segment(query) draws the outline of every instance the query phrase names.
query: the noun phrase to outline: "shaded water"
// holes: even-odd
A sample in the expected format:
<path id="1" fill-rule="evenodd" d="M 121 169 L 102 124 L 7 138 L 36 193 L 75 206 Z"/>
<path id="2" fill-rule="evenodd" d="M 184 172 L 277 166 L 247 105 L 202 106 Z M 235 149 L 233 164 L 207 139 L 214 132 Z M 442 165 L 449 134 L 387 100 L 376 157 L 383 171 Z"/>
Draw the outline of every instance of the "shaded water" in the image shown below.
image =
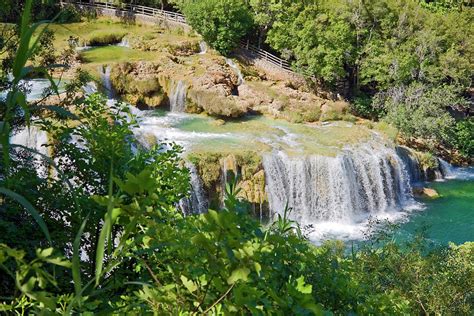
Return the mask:
<path id="1" fill-rule="evenodd" d="M 441 196 L 437 199 L 420 199 L 424 206 L 423 211 L 412 214 L 401 226 L 397 233 L 398 239 L 404 240 L 421 232 L 435 245 L 445 245 L 451 242 L 458 244 L 468 241 L 474 241 L 474 168 L 464 169 L 451 170 L 450 180 L 430 183 L 428 186 L 435 189 Z"/>

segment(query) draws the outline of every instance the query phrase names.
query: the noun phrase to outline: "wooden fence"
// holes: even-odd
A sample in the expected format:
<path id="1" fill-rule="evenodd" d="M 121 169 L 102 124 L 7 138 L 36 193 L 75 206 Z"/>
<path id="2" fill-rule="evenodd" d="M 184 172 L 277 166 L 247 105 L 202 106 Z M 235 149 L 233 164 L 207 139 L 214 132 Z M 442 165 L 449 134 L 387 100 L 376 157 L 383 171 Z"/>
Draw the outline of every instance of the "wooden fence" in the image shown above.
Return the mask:
<path id="1" fill-rule="evenodd" d="M 188 25 L 185 16 L 179 13 L 139 5 L 127 4 L 118 5 L 109 2 L 89 0 L 71 0 L 69 1 L 61 1 L 61 5 L 72 4 L 84 7 L 112 10 L 129 14 L 141 15 L 144 16 L 177 23 L 184 25 Z M 247 42 L 241 42 L 240 44 L 241 48 L 247 50 L 253 57 L 265 62 L 281 70 L 292 73 L 293 71 L 289 62 L 251 44 Z"/>

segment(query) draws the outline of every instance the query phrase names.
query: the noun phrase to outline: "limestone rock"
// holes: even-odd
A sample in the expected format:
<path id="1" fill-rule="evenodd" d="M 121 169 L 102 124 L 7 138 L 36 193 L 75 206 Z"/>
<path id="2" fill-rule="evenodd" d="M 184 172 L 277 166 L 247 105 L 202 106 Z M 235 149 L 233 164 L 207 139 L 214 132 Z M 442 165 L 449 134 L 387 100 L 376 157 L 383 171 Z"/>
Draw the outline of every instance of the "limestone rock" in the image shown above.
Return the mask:
<path id="1" fill-rule="evenodd" d="M 413 188 L 413 193 L 418 196 L 422 196 L 432 198 L 438 198 L 439 196 L 438 192 L 435 189 L 423 187 L 415 187 L 417 188 Z"/>

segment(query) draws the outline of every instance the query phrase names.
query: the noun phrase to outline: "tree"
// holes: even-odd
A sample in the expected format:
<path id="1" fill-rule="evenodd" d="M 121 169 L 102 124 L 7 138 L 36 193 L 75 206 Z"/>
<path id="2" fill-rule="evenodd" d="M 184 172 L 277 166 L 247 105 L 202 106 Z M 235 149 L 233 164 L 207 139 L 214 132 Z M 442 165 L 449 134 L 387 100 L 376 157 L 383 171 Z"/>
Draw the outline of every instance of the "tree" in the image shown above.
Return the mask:
<path id="1" fill-rule="evenodd" d="M 253 24 L 252 16 L 248 7 L 242 0 L 203 0 L 201 1 L 187 1 L 182 4 L 181 8 L 185 15 L 188 22 L 203 38 L 209 45 L 226 56 L 237 45 L 239 40 L 249 31 Z"/>

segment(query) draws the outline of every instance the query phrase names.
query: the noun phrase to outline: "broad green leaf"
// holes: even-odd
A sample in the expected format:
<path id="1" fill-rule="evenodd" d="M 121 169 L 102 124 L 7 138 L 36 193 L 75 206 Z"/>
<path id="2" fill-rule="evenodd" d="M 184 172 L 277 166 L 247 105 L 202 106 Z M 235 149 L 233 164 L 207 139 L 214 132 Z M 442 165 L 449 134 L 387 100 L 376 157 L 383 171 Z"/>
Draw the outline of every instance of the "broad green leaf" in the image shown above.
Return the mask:
<path id="1" fill-rule="evenodd" d="M 182 274 L 180 278 L 183 283 L 183 284 L 188 290 L 188 291 L 192 293 L 196 291 L 197 290 L 197 286 L 196 285 L 193 281 L 186 278 L 187 277 L 183 275 Z"/>
<path id="2" fill-rule="evenodd" d="M 239 268 L 237 269 L 236 269 L 232 272 L 230 277 L 227 279 L 227 283 L 230 284 L 234 284 L 238 281 L 240 280 L 244 281 L 244 282 L 248 280 L 248 275 L 250 274 L 250 270 L 247 268 Z"/>
<path id="3" fill-rule="evenodd" d="M 312 285 L 309 284 L 305 285 L 305 283 L 304 276 L 300 276 L 296 281 L 297 281 L 297 284 L 296 289 L 300 292 L 304 294 L 311 294 L 312 292 Z"/>

